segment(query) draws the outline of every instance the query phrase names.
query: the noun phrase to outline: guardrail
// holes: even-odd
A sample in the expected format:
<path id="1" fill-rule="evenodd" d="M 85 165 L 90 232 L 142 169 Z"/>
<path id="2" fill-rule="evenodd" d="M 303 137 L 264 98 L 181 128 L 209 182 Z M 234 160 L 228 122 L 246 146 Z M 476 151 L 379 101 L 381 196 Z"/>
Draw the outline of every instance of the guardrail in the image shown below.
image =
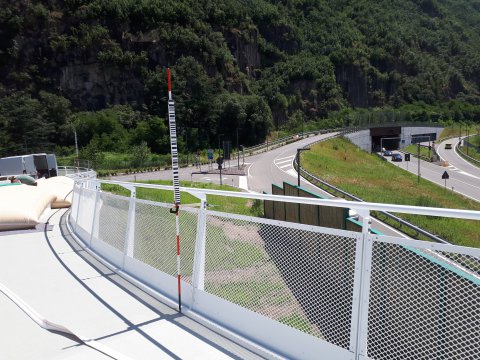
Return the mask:
<path id="1" fill-rule="evenodd" d="M 336 132 L 342 129 L 322 129 L 320 130 L 316 130 L 307 132 L 299 133 L 288 136 L 269 142 L 268 141 L 264 143 L 250 147 L 246 147 L 242 150 L 250 156 L 259 153 L 268 151 L 287 144 L 301 140 L 308 137 L 331 132 Z"/>
<path id="2" fill-rule="evenodd" d="M 94 179 L 97 177 L 97 173 L 93 170 L 88 168 L 83 167 L 65 166 L 58 166 L 58 175 L 61 176 L 65 176 L 76 179 Z"/>
<path id="3" fill-rule="evenodd" d="M 344 197 L 351 200 L 361 202 L 365 201 L 353 195 L 340 189 L 317 177 L 301 167 L 300 168 L 300 175 L 315 186 L 319 184 L 323 185 L 331 195 L 336 195 L 340 194 Z M 449 242 L 427 231 L 396 216 L 384 211 L 378 212 L 388 218 L 397 222 L 401 225 L 403 225 L 416 232 L 423 235 L 429 239 L 439 243 L 449 244 Z M 316 142 L 308 145 L 308 146 L 339 136 L 340 134 L 332 135 L 331 137 L 319 140 Z M 297 157 L 295 157 L 294 162 L 294 167 L 298 173 L 299 172 Z"/>
<path id="4" fill-rule="evenodd" d="M 235 333 L 249 343 L 260 344 L 265 351 L 255 348 L 267 358 L 318 359 L 319 354 L 328 359 L 367 359 L 470 358 L 478 358 L 480 345 L 480 329 L 477 323 L 480 304 L 480 265 L 475 260 L 480 257 L 480 249 L 470 248 L 370 234 L 370 211 L 384 211 L 480 220 L 480 211 L 445 209 L 245 193 L 203 189 L 181 188 L 182 197 L 188 193 L 198 198 L 198 206 L 181 206 L 180 217 L 182 292 L 184 314 Z M 171 204 L 136 199 L 137 188 L 147 188 L 172 194 L 174 188 L 167 186 L 102 180 L 76 182 L 69 221 L 71 228 L 86 246 L 111 263 L 117 270 L 130 275 L 176 303 L 177 292 L 175 215 L 170 212 Z M 286 222 L 211 210 L 206 206 L 210 196 L 214 200 L 240 198 L 350 208 L 362 214 L 362 233 Z M 131 191 L 130 198 L 101 191 L 102 184 L 116 184 Z"/>
<path id="5" fill-rule="evenodd" d="M 460 148 L 460 140 L 457 144 L 456 149 L 457 151 L 463 158 L 477 166 L 480 166 L 480 161 L 464 153 Z M 470 137 L 471 135 L 469 136 L 464 138 L 464 141 Z"/>

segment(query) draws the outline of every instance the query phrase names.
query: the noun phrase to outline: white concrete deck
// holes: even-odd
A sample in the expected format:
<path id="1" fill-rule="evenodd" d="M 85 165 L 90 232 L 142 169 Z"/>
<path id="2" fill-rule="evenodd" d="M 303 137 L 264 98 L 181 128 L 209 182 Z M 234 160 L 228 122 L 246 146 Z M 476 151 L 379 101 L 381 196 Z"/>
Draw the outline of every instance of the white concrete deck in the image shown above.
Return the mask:
<path id="1" fill-rule="evenodd" d="M 4 293 L 0 292 L 0 359 L 106 359 L 110 358 L 137 359 L 255 359 L 260 357 L 179 313 L 116 274 L 78 246 L 67 230 L 65 223 L 65 210 L 54 212 L 48 223 L 54 224 L 53 231 L 0 234 L 0 285 L 16 295 L 40 316 L 69 329 L 80 338 L 96 340 L 88 345 L 77 339 L 43 329 Z M 93 343 L 103 347 L 108 356 L 92 347 Z"/>

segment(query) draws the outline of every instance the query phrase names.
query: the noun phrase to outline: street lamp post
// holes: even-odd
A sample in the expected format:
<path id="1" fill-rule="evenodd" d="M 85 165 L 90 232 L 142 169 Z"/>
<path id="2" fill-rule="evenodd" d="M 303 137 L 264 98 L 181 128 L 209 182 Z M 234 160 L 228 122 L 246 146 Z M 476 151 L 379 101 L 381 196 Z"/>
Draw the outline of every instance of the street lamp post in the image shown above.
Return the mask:
<path id="1" fill-rule="evenodd" d="M 417 160 L 418 164 L 417 177 L 417 182 L 420 183 L 420 176 L 421 178 L 420 169 L 420 143 L 422 138 L 424 139 L 428 138 L 429 144 L 431 139 L 430 135 L 416 135 L 418 136 L 412 135 L 411 138 L 411 143 L 414 138 L 417 139 L 418 139 L 417 144 Z"/>
<path id="2" fill-rule="evenodd" d="M 218 155 L 220 158 L 221 154 L 221 138 L 225 135 L 223 134 L 218 134 Z"/>
<path id="3" fill-rule="evenodd" d="M 240 154 L 239 137 L 239 129 L 237 126 L 236 130 L 236 134 L 237 150 L 237 159 L 238 169 L 240 169 Z"/>
<path id="4" fill-rule="evenodd" d="M 466 126 L 466 137 L 464 141 L 464 146 L 466 147 L 467 155 L 468 157 L 469 153 L 469 128 L 467 124 Z"/>
<path id="5" fill-rule="evenodd" d="M 300 155 L 301 151 L 303 151 L 312 150 L 309 148 L 301 148 L 297 149 L 297 167 L 298 181 L 298 186 L 300 186 L 300 180 L 301 176 L 300 173 L 301 169 L 300 162 Z"/>

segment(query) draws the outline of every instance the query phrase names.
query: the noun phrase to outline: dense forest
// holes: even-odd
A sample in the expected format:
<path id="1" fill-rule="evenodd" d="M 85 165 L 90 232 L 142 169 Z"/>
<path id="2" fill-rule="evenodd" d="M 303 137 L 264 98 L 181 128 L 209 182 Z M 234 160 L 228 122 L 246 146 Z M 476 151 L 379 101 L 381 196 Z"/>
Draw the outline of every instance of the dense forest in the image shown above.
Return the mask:
<path id="1" fill-rule="evenodd" d="M 180 134 L 190 137 L 190 150 L 215 145 L 219 137 L 235 140 L 237 131 L 242 145 L 250 145 L 260 142 L 274 129 L 294 129 L 305 123 L 314 123 L 325 127 L 338 121 L 342 124 L 354 114 L 367 111 L 402 114 L 407 120 L 446 121 L 480 121 L 480 0 L 43 0 L 1 0 L 0 15 L 0 156 L 54 149 L 59 152 L 73 152 L 73 128 L 77 130 L 79 146 L 88 154 L 103 151 L 126 152 L 130 147 L 145 144 L 153 153 L 167 153 L 169 149 L 168 126 L 166 120 L 166 66 L 172 69 L 173 91 L 177 106 L 177 120 Z"/>

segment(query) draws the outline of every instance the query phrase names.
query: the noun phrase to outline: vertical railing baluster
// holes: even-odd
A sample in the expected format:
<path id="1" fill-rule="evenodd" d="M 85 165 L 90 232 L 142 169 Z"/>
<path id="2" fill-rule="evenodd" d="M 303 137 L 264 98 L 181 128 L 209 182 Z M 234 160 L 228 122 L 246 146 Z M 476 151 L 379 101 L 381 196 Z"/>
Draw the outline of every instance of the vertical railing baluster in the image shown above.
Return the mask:
<path id="1" fill-rule="evenodd" d="M 195 244 L 194 265 L 193 270 L 193 285 L 192 300 L 191 304 L 192 308 L 194 304 L 195 291 L 200 290 L 204 290 L 205 274 L 206 245 L 206 217 L 207 209 L 206 194 L 195 195 L 201 198 L 201 203 L 198 216 L 197 225 L 196 237 Z"/>
<path id="2" fill-rule="evenodd" d="M 362 218 L 362 231 L 361 238 L 358 238 L 356 244 L 354 282 L 352 308 L 351 328 L 350 337 L 350 343 L 349 350 L 353 352 L 356 358 L 362 356 L 367 357 L 368 321 L 368 315 L 370 288 L 372 257 L 372 235 L 370 234 L 371 224 L 370 212 L 367 209 L 362 211 L 358 211 Z"/>
<path id="3" fill-rule="evenodd" d="M 99 182 L 94 182 L 94 187 L 96 192 L 95 196 L 94 207 L 91 230 L 89 242 L 89 247 L 91 248 L 92 247 L 92 243 L 95 231 L 95 225 L 96 221 L 99 202 L 101 185 Z"/>
<path id="4" fill-rule="evenodd" d="M 126 257 L 134 258 L 134 248 L 135 226 L 135 222 L 136 200 L 136 187 L 130 187 L 129 189 L 131 193 L 129 203 L 128 216 L 125 241 L 124 252 L 123 264 L 122 269 L 125 270 L 125 265 Z"/>

